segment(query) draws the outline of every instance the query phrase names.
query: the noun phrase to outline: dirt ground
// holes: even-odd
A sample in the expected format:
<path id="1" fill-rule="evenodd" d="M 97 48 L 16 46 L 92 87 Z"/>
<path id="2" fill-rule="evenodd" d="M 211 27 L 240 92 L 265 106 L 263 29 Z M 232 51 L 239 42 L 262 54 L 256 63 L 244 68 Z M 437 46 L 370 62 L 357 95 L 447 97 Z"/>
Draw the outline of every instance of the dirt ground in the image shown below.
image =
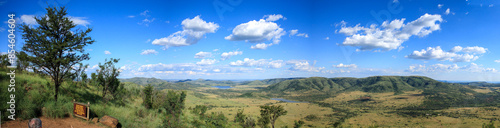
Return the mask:
<path id="1" fill-rule="evenodd" d="M 95 124 L 91 122 L 88 122 L 85 120 L 77 118 L 73 118 L 69 117 L 67 118 L 51 119 L 53 118 L 40 117 L 40 118 L 42 122 L 42 127 L 45 128 L 105 128 L 107 127 L 100 125 L 102 124 Z M 27 128 L 28 126 L 28 120 L 23 120 L 21 121 L 16 119 L 15 121 L 2 121 L 1 128 Z"/>

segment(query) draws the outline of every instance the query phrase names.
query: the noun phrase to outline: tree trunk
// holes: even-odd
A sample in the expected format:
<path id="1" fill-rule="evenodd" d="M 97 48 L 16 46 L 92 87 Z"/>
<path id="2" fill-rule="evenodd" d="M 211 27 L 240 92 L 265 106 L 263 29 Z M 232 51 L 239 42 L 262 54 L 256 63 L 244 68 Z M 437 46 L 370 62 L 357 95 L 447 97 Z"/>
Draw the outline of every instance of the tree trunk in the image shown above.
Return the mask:
<path id="1" fill-rule="evenodd" d="M 272 128 L 275 128 L 274 124 L 275 126 L 275 121 L 272 121 L 271 124 L 272 124 Z"/>
<path id="2" fill-rule="evenodd" d="M 57 101 L 58 97 L 58 93 L 60 84 L 57 80 L 55 83 L 55 97 L 54 95 L 55 101 Z"/>

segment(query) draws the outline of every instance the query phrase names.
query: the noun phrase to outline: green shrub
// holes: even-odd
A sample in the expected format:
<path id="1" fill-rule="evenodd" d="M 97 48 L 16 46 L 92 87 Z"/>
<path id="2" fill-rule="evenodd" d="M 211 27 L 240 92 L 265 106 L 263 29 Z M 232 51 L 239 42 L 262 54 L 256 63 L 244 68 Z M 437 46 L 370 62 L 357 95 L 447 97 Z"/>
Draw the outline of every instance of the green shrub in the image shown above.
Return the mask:
<path id="1" fill-rule="evenodd" d="M 52 118 L 60 118 L 69 116 L 72 112 L 73 104 L 70 99 L 69 97 L 61 96 L 60 97 L 57 102 L 52 100 L 47 100 L 47 101 L 44 105 L 45 109 L 43 111 L 43 115 Z"/>

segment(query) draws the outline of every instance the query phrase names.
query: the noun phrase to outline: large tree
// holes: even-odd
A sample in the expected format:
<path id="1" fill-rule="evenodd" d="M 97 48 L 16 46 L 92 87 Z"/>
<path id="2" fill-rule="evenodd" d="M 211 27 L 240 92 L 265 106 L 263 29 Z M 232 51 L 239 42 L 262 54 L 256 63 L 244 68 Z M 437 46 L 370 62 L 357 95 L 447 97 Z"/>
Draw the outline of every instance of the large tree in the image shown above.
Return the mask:
<path id="1" fill-rule="evenodd" d="M 268 127 L 267 124 L 271 122 L 272 128 L 274 128 L 275 124 L 275 122 L 280 116 L 288 114 L 286 110 L 284 110 L 283 106 L 279 105 L 266 106 L 266 105 L 264 106 L 260 106 L 261 110 L 260 109 L 261 114 L 261 118 L 259 120 L 259 125 L 261 125 L 261 127 Z"/>
<path id="2" fill-rule="evenodd" d="M 84 30 L 77 29 L 76 26 L 67 15 L 65 7 L 56 8 L 58 7 L 48 7 L 46 15 L 39 17 L 34 17 L 38 25 L 32 25 L 22 24 L 21 29 L 23 33 L 22 37 L 26 42 L 22 48 L 27 54 L 27 59 L 35 68 L 40 69 L 42 73 L 50 76 L 54 82 L 55 88 L 55 93 L 54 97 L 57 102 L 59 87 L 65 78 L 67 78 L 71 73 L 72 67 L 82 61 L 90 59 L 89 54 L 83 52 L 85 51 L 84 47 L 95 42 L 91 37 L 86 35 L 92 31 L 91 27 Z"/>

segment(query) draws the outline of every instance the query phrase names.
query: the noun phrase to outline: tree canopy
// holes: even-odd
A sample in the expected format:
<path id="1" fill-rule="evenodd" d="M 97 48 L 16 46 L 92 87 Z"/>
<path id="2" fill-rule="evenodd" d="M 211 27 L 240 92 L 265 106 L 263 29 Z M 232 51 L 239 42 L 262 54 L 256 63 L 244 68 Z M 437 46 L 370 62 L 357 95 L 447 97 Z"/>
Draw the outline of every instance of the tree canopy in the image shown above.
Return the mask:
<path id="1" fill-rule="evenodd" d="M 84 30 L 76 29 L 77 25 L 70 20 L 64 7 L 56 8 L 58 7 L 46 7 L 47 14 L 40 17 L 34 17 L 37 23 L 36 25 L 21 24 L 21 29 L 23 33 L 22 38 L 24 39 L 25 43 L 22 49 L 27 54 L 25 59 L 37 69 L 41 70 L 41 73 L 49 75 L 55 84 L 55 99 L 57 102 L 57 98 L 59 87 L 65 78 L 69 77 L 71 73 L 72 67 L 82 61 L 90 59 L 89 54 L 85 52 L 84 47 L 95 42 L 88 34 L 93 30 L 90 27 Z"/>

